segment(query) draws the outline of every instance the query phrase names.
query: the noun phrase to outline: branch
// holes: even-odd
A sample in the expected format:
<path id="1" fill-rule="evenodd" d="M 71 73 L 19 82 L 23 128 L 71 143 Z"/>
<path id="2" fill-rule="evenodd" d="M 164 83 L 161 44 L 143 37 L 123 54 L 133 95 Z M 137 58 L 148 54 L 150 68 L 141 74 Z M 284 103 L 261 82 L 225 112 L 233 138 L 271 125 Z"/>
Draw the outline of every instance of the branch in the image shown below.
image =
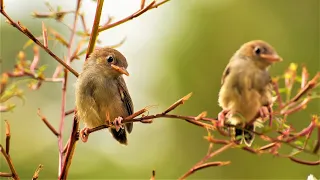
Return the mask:
<path id="1" fill-rule="evenodd" d="M 113 23 L 107 24 L 99 28 L 99 32 L 105 31 L 106 30 L 117 26 L 122 24 L 139 16 L 151 9 L 156 8 L 161 5 L 169 1 L 170 0 L 163 0 L 162 2 L 156 3 L 156 1 L 152 1 L 149 5 L 145 7 L 140 9 L 129 16 L 125 18 Z M 141 7 L 144 6 L 144 2 L 142 0 Z"/>
<path id="2" fill-rule="evenodd" d="M 11 171 L 12 178 L 15 179 L 20 179 L 15 169 L 12 161 L 10 157 L 5 151 L 1 144 L 0 145 L 0 150 L 2 154 L 6 160 L 7 163 Z M 0 173 L 4 175 L 8 175 L 8 173 Z"/>
<path id="3" fill-rule="evenodd" d="M 43 169 L 43 165 L 41 164 L 39 164 L 39 165 L 35 171 L 33 176 L 32 179 L 33 180 L 37 180 L 39 176 L 40 171 Z"/>
<path id="4" fill-rule="evenodd" d="M 9 157 L 10 143 L 11 134 L 10 129 L 10 125 L 8 121 L 6 120 L 5 119 L 6 134 L 6 153 Z"/>
<path id="5" fill-rule="evenodd" d="M 95 17 L 93 25 L 91 34 L 90 35 L 90 39 L 89 44 L 87 49 L 86 58 L 86 60 L 93 51 L 96 41 L 99 31 L 98 31 L 102 9 L 104 1 L 105 0 L 97 0 L 97 5 L 96 10 Z"/>
<path id="6" fill-rule="evenodd" d="M 142 114 L 147 111 L 147 108 L 140 110 L 129 116 L 124 118 L 121 123 L 122 124 L 130 123 L 135 122 L 148 123 L 152 123 L 152 120 L 158 118 L 164 118 L 177 119 L 184 120 L 190 123 L 203 128 L 210 129 L 214 129 L 216 128 L 212 125 L 205 123 L 204 123 L 199 120 L 206 121 L 211 123 L 217 120 L 212 118 L 207 118 L 205 117 L 203 112 L 201 113 L 197 116 L 186 116 L 170 114 L 166 114 L 172 111 L 177 107 L 183 104 L 187 100 L 191 97 L 192 93 L 189 93 L 189 94 L 183 97 L 174 103 L 165 110 L 163 112 L 153 115 L 144 116 L 137 118 L 136 117 Z M 86 130 L 82 135 L 85 137 L 79 137 L 82 139 L 89 136 L 89 134 L 115 125 L 112 121 L 111 123 L 110 123 L 93 128 Z"/>
<path id="7" fill-rule="evenodd" d="M 43 49 L 52 57 L 67 69 L 73 74 L 74 74 L 77 78 L 79 74 L 70 66 L 69 66 L 61 59 L 56 55 L 49 49 L 36 38 L 31 32 L 18 21 L 18 23 L 15 22 L 8 16 L 3 7 L 3 0 L 1 3 L 2 8 L 1 6 L 0 12 L 8 21 L 9 25 L 10 24 L 32 40 L 32 41 L 38 45 Z"/>
<path id="8" fill-rule="evenodd" d="M 207 155 L 200 161 L 195 165 L 192 168 L 179 178 L 179 180 L 181 180 L 185 179 L 191 175 L 192 174 L 199 170 L 210 167 L 215 166 L 222 166 L 230 164 L 230 161 L 222 162 L 214 162 L 204 163 L 204 162 L 213 157 L 217 155 L 234 146 L 236 145 L 232 142 L 224 146 L 223 146 L 215 151 L 211 153 L 212 145 L 211 143 L 210 146 L 209 146 Z"/>
<path id="9" fill-rule="evenodd" d="M 45 124 L 51 131 L 55 136 L 59 137 L 59 134 L 55 128 L 49 123 L 46 117 L 41 114 L 40 108 L 38 108 L 37 114 Z"/>
<path id="10" fill-rule="evenodd" d="M 79 122 L 76 116 L 76 112 L 73 121 L 73 125 L 71 133 L 69 140 L 69 142 L 66 150 L 66 154 L 65 156 L 63 165 L 61 173 L 59 177 L 59 180 L 63 180 L 67 179 L 68 171 L 70 167 L 72 160 L 75 149 L 76 143 L 78 140 L 79 136 L 78 132 L 79 126 Z"/>

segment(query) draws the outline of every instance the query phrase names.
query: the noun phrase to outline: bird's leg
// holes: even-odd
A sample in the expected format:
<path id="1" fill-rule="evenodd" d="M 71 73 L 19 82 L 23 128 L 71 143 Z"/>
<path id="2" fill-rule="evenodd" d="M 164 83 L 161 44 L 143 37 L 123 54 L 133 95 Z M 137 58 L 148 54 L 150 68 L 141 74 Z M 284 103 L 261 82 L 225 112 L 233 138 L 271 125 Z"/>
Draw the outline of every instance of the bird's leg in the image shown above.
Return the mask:
<path id="1" fill-rule="evenodd" d="M 87 142 L 88 138 L 89 135 L 87 131 L 90 129 L 86 127 L 84 127 L 84 128 L 80 130 L 80 138 L 84 143 Z"/>
<path id="2" fill-rule="evenodd" d="M 218 126 L 223 127 L 224 125 L 225 118 L 226 116 L 229 112 L 229 110 L 222 110 L 218 115 Z"/>
<path id="3" fill-rule="evenodd" d="M 260 116 L 262 119 L 268 117 L 269 117 L 269 126 L 273 125 L 272 124 L 272 109 L 270 105 L 266 106 L 262 106 L 259 110 Z"/>
<path id="4" fill-rule="evenodd" d="M 115 127 L 117 132 L 121 129 L 119 128 L 123 129 L 124 127 L 122 124 L 122 122 L 123 118 L 119 116 L 120 117 L 115 118 L 114 122 L 113 123 Z"/>

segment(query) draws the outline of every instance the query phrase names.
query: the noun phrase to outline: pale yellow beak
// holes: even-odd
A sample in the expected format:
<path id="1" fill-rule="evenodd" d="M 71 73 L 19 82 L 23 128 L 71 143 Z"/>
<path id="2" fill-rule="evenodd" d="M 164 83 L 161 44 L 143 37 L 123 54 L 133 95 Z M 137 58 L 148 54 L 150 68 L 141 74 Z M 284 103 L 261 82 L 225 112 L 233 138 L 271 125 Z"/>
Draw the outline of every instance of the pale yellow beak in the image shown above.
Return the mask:
<path id="1" fill-rule="evenodd" d="M 283 60 L 280 56 L 276 55 L 264 54 L 259 55 L 264 59 L 271 63 L 275 62 L 279 62 Z"/>
<path id="2" fill-rule="evenodd" d="M 126 74 L 124 75 L 129 76 L 129 74 L 127 70 L 125 68 L 121 67 L 111 64 L 111 67 L 117 71 L 122 74 Z"/>

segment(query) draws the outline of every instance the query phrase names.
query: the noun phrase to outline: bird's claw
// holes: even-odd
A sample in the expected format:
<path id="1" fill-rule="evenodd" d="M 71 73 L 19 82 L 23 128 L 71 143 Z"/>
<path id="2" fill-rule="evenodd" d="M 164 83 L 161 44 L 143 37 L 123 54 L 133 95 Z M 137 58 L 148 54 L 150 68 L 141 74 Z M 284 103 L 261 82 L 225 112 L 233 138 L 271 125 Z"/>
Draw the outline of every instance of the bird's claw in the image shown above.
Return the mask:
<path id="1" fill-rule="evenodd" d="M 266 106 L 262 106 L 259 110 L 260 116 L 261 118 L 265 118 L 269 116 L 270 112 L 269 113 L 269 108 Z"/>
<path id="2" fill-rule="evenodd" d="M 120 117 L 115 118 L 114 122 L 113 123 L 115 127 L 117 132 L 121 129 L 125 128 L 124 127 L 122 124 L 122 122 L 123 118 L 119 116 Z"/>
<path id="3" fill-rule="evenodd" d="M 272 122 L 272 107 L 270 106 L 263 106 L 259 109 L 260 117 L 263 119 L 267 117 L 269 117 L 269 125 L 271 128 Z"/>
<path id="4" fill-rule="evenodd" d="M 229 112 L 229 110 L 222 110 L 218 115 L 218 126 L 223 127 L 224 125 L 225 118 L 226 116 Z"/>
<path id="5" fill-rule="evenodd" d="M 80 130 L 80 140 L 81 138 L 82 142 L 84 142 L 84 143 L 88 141 L 88 135 L 89 137 L 88 130 L 90 128 L 85 127 L 84 128 Z"/>

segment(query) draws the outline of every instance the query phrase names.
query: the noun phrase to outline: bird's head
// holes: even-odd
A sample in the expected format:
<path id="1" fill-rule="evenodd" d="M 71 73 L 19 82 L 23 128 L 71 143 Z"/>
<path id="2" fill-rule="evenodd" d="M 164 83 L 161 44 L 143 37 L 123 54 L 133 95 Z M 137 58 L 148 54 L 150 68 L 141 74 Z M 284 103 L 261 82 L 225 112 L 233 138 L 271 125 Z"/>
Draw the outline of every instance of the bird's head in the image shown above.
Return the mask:
<path id="1" fill-rule="evenodd" d="M 277 53 L 273 47 L 269 44 L 268 43 L 261 40 L 255 40 L 246 43 L 242 45 L 238 51 L 238 54 L 243 57 L 254 62 L 258 67 L 263 68 L 261 69 L 267 68 L 274 63 L 282 61 L 282 59 Z"/>
<path id="2" fill-rule="evenodd" d="M 127 70 L 126 69 L 128 65 L 125 57 L 118 51 L 114 49 L 106 47 L 102 47 L 104 48 L 96 48 L 90 56 L 85 64 L 84 68 L 94 66 L 92 67 L 97 67 L 103 68 L 105 74 L 107 74 L 115 76 L 119 76 L 123 74 L 129 76 L 129 74 Z"/>

